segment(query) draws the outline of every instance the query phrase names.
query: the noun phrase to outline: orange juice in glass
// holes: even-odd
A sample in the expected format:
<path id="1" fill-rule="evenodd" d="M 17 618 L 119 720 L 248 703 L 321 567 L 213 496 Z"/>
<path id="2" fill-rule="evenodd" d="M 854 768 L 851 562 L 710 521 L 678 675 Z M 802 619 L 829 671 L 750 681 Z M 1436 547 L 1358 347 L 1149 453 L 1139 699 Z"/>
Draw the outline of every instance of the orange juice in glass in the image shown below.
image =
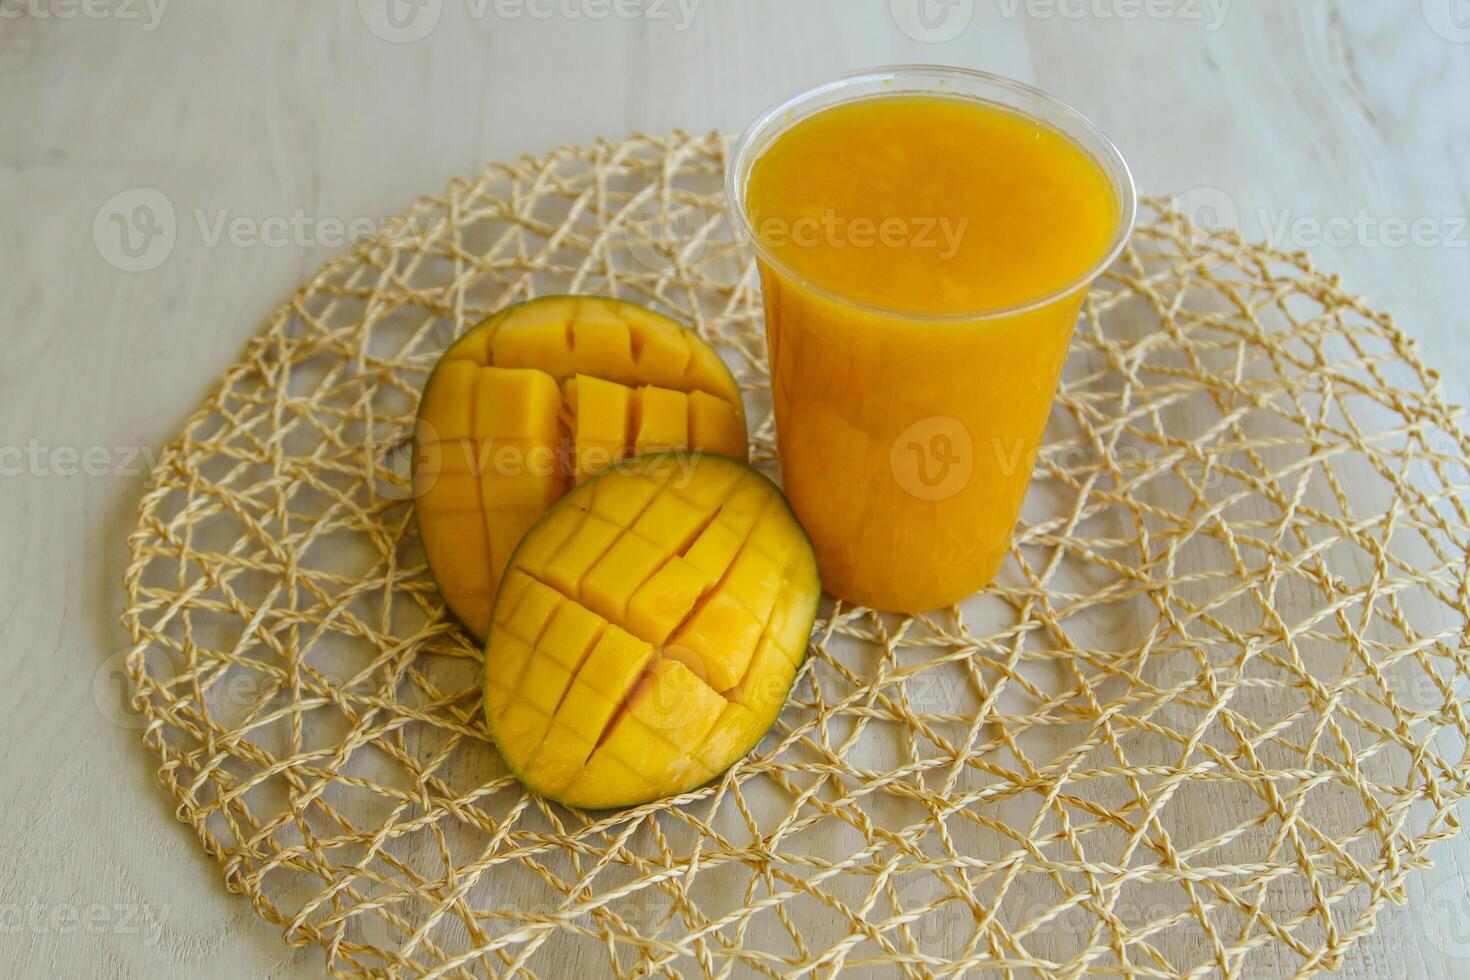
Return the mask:
<path id="1" fill-rule="evenodd" d="M 735 150 L 726 178 L 732 209 L 756 251 L 762 284 L 782 474 L 787 497 L 814 542 L 827 591 L 852 602 L 882 610 L 917 611 L 953 604 L 991 581 L 1008 549 L 1080 306 L 1091 282 L 1121 250 L 1131 230 L 1135 207 L 1134 185 L 1122 156 L 1100 131 L 1075 111 L 1032 87 L 979 72 L 920 66 L 884 69 L 848 76 L 798 95 L 757 119 Z"/>

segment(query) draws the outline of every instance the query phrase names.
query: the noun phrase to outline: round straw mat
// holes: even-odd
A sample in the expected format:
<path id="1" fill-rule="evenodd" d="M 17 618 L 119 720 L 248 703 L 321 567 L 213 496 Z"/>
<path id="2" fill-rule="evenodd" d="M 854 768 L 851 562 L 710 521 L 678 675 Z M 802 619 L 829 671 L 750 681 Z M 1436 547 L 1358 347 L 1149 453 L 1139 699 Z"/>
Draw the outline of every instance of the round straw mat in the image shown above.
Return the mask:
<path id="1" fill-rule="evenodd" d="M 1022 975 L 1304 974 L 1335 967 L 1438 841 L 1459 831 L 1452 807 L 1466 793 L 1470 627 L 1470 446 L 1410 339 L 1299 257 L 1197 229 L 1162 201 L 1148 206 L 1131 246 L 1089 296 L 1010 558 L 994 586 L 958 607 L 907 618 L 825 601 L 806 666 L 777 725 L 752 755 L 712 786 L 627 812 L 579 813 L 526 794 L 505 771 L 481 726 L 478 649 L 445 614 L 425 567 L 404 479 L 417 392 L 451 339 L 503 304 L 549 292 L 613 293 L 690 322 L 723 350 L 747 392 L 756 460 L 776 467 L 757 279 L 750 252 L 732 238 L 719 186 L 728 139 L 672 133 L 502 163 L 415 205 L 351 254 L 328 264 L 279 309 L 162 456 L 129 542 L 126 673 L 161 783 L 234 889 L 294 943 L 319 943 L 334 974 L 826 976 L 845 968 L 916 977 L 1000 968 Z"/>

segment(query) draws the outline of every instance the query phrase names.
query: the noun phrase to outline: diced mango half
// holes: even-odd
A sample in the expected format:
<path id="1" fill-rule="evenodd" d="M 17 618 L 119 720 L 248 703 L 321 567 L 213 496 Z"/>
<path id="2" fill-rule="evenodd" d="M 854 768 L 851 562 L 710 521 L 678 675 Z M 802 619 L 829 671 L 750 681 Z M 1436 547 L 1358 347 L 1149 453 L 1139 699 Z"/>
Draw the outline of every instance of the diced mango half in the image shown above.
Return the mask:
<path id="1" fill-rule="evenodd" d="M 480 639 L 486 636 L 497 586 L 514 550 L 532 525 L 571 488 L 621 460 L 647 451 L 688 449 L 747 459 L 746 423 L 739 388 L 718 354 L 693 332 L 658 314 L 620 300 L 570 296 L 544 298 L 505 308 L 470 330 L 446 351 L 424 387 L 415 434 L 414 480 L 415 506 L 428 564 L 449 609 Z M 660 480 L 650 475 L 646 500 L 630 493 L 620 510 L 596 515 L 623 524 L 642 511 Z M 578 576 L 589 569 L 569 564 L 560 570 Z"/>
<path id="2" fill-rule="evenodd" d="M 533 791 L 574 806 L 595 809 L 628 806 L 687 792 L 712 779 L 748 753 L 776 720 L 803 661 L 821 590 L 811 544 L 772 483 L 740 462 L 715 454 L 670 453 L 636 457 L 571 489 L 528 533 L 510 561 L 494 604 L 485 656 L 485 713 L 490 732 L 510 768 Z"/>

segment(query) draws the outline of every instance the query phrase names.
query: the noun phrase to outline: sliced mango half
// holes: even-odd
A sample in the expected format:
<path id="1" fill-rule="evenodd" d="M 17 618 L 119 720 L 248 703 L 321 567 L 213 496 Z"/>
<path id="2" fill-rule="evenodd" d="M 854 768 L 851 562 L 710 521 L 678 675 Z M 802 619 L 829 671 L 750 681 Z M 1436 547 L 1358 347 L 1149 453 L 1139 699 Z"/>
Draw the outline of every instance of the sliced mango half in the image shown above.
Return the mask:
<path id="1" fill-rule="evenodd" d="M 778 716 L 805 656 L 821 590 L 812 545 L 774 484 L 745 464 L 713 454 L 669 453 L 635 457 L 574 488 L 528 531 L 508 565 L 494 607 L 485 654 L 485 713 L 490 732 L 510 768 L 532 791 L 574 806 L 595 809 L 629 806 L 685 792 L 711 780 L 753 749 Z"/>
<path id="2" fill-rule="evenodd" d="M 416 513 L 429 567 L 450 610 L 482 641 L 486 636 L 494 594 L 511 553 L 531 524 L 572 487 L 622 458 L 662 450 L 690 449 L 747 459 L 746 423 L 739 389 L 726 365 L 707 343 L 674 321 L 622 300 L 568 296 L 538 299 L 503 309 L 469 331 L 445 352 L 423 391 L 415 434 L 414 471 Z"/>

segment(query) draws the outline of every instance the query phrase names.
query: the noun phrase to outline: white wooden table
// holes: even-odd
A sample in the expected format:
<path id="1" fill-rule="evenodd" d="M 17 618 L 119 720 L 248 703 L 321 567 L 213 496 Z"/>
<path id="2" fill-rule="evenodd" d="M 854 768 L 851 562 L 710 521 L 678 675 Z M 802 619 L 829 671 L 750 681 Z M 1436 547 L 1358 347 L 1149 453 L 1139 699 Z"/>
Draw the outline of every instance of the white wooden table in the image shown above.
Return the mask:
<path id="1" fill-rule="evenodd" d="M 1419 337 L 1455 403 L 1467 402 L 1470 242 L 1470 2 L 1456 0 L 921 0 L 689 0 L 375 0 L 269 4 L 203 0 L 0 0 L 0 507 L 0 631 L 7 657 L 0 707 L 0 957 L 6 975 L 307 976 L 322 971 L 321 952 L 291 949 L 238 898 L 229 896 L 189 830 L 175 822 L 122 706 L 117 660 L 125 544 L 149 462 L 277 303 L 352 232 L 494 159 L 639 130 L 738 128 L 776 98 L 840 71 L 890 62 L 946 62 L 1010 74 L 1049 89 L 1098 120 L 1128 155 L 1144 194 L 1179 193 L 1196 212 L 1303 249 Z M 1391 907 L 1343 965 L 1349 977 L 1470 974 L 1470 841 L 1444 844 L 1437 869 L 1413 879 L 1408 907 Z"/>

